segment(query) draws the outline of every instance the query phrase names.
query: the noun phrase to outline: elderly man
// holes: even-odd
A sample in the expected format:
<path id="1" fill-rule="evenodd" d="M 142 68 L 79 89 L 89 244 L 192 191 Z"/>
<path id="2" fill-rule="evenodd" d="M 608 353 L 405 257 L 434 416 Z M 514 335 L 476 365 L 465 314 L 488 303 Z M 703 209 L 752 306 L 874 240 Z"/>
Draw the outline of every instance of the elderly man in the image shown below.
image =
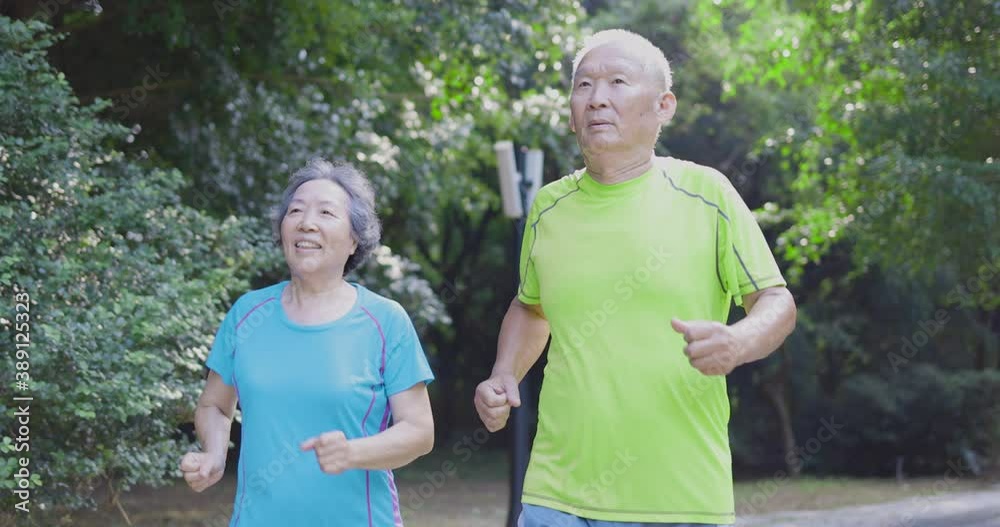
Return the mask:
<path id="1" fill-rule="evenodd" d="M 522 497 L 524 507 L 518 525 L 562 527 L 628 525 L 733 524 L 735 516 L 728 431 L 729 407 L 725 376 L 738 365 L 766 357 L 789 335 L 795 325 L 795 305 L 757 223 L 729 181 L 716 170 L 685 161 L 653 155 L 661 127 L 670 121 L 676 109 L 669 64 L 662 52 L 641 36 L 612 29 L 589 37 L 574 61 L 570 127 L 577 137 L 587 168 L 545 186 L 534 199 L 523 240 L 519 290 L 503 320 L 492 377 L 478 385 L 474 402 L 481 418 L 491 432 L 504 427 L 511 408 L 520 405 L 518 384 L 552 338 L 540 401 L 538 425 Z M 745 308 L 748 316 L 734 325 L 725 325 L 732 301 Z"/>

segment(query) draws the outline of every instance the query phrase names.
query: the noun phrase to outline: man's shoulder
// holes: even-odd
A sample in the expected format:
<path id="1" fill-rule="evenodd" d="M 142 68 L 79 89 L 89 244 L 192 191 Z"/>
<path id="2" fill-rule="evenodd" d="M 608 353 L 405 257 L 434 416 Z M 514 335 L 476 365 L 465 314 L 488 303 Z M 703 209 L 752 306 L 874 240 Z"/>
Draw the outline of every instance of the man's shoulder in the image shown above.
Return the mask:
<path id="1" fill-rule="evenodd" d="M 579 181 L 585 171 L 579 170 L 546 184 L 539 189 L 534 198 L 532 204 L 532 209 L 536 211 L 545 210 L 552 206 L 560 200 L 580 190 Z"/>
<path id="2" fill-rule="evenodd" d="M 689 161 L 670 157 L 656 157 L 655 163 L 665 176 L 669 188 L 693 197 L 699 197 L 722 206 L 722 202 L 739 196 L 731 181 L 722 173 L 714 168 Z"/>
<path id="3" fill-rule="evenodd" d="M 713 188 L 721 190 L 726 190 L 734 187 L 729 179 L 715 168 L 690 161 L 669 157 L 656 157 L 655 164 L 669 179 L 673 179 L 677 185 L 683 183 L 701 188 Z"/>
<path id="4" fill-rule="evenodd" d="M 554 200 L 576 191 L 579 190 L 579 182 L 584 173 L 583 168 L 542 186 L 535 198 L 540 198 Z"/>

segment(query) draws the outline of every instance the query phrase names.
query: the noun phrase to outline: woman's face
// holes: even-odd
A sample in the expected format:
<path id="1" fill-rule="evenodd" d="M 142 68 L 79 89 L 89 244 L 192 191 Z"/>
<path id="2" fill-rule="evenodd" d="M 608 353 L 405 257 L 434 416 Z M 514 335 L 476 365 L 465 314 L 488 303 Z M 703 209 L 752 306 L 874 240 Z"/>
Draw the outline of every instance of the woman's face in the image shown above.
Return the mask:
<path id="1" fill-rule="evenodd" d="M 341 277 L 347 258 L 355 252 L 357 244 L 353 238 L 349 215 L 349 197 L 342 187 L 330 180 L 311 180 L 299 186 L 292 197 L 287 211 L 281 223 L 282 250 L 292 275 L 313 275 L 330 273 Z"/>

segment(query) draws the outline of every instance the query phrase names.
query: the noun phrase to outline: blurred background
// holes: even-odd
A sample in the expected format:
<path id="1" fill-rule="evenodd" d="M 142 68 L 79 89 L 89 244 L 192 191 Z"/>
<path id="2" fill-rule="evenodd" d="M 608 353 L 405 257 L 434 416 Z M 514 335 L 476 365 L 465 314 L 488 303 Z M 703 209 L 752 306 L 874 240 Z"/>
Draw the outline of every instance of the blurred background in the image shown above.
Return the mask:
<path id="1" fill-rule="evenodd" d="M 658 143 L 656 152 L 709 165 L 727 175 L 757 215 L 800 307 L 798 329 L 771 358 L 738 368 L 728 378 L 732 412 L 730 428 L 740 522 L 767 525 L 825 525 L 814 518 L 852 517 L 812 511 L 875 504 L 861 516 L 916 511 L 904 525 L 988 525 L 1000 512 L 1000 103 L 999 4 L 985 0 L 944 1 L 416 0 L 191 1 L 0 0 L 0 288 L 3 343 L 14 342 L 14 294 L 31 295 L 32 516 L 13 516 L 15 482 L 14 351 L 1 354 L 0 524 L 99 526 L 225 526 L 235 491 L 235 449 L 224 482 L 199 496 L 186 489 L 175 466 L 192 443 L 190 425 L 212 337 L 227 308 L 240 293 L 286 278 L 283 259 L 271 243 L 267 215 L 291 172 L 315 155 L 348 159 L 366 171 L 377 188 L 385 244 L 355 279 L 404 304 L 417 325 L 438 380 L 430 386 L 438 432 L 435 452 L 399 472 L 403 517 L 411 527 L 500 526 L 506 521 L 509 433 L 486 434 L 471 405 L 474 387 L 491 371 L 500 321 L 516 289 L 516 227 L 501 211 L 493 142 L 507 140 L 544 151 L 546 183 L 583 165 L 568 124 L 568 79 L 573 54 L 585 35 L 613 26 L 635 30 L 663 49 L 672 65 L 679 112 Z M 967 507 L 936 524 L 916 521 L 948 498 Z"/>

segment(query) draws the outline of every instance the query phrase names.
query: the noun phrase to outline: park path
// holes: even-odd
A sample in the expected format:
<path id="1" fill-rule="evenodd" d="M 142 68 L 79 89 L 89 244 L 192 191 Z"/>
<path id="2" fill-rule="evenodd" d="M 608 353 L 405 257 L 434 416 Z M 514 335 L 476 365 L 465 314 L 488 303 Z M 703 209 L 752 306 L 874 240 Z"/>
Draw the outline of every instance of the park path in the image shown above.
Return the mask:
<path id="1" fill-rule="evenodd" d="M 889 503 L 816 511 L 782 512 L 743 517 L 737 520 L 736 527 L 974 527 L 1000 527 L 1000 483 L 989 489 L 981 491 L 952 493 L 935 496 L 910 498 Z"/>

